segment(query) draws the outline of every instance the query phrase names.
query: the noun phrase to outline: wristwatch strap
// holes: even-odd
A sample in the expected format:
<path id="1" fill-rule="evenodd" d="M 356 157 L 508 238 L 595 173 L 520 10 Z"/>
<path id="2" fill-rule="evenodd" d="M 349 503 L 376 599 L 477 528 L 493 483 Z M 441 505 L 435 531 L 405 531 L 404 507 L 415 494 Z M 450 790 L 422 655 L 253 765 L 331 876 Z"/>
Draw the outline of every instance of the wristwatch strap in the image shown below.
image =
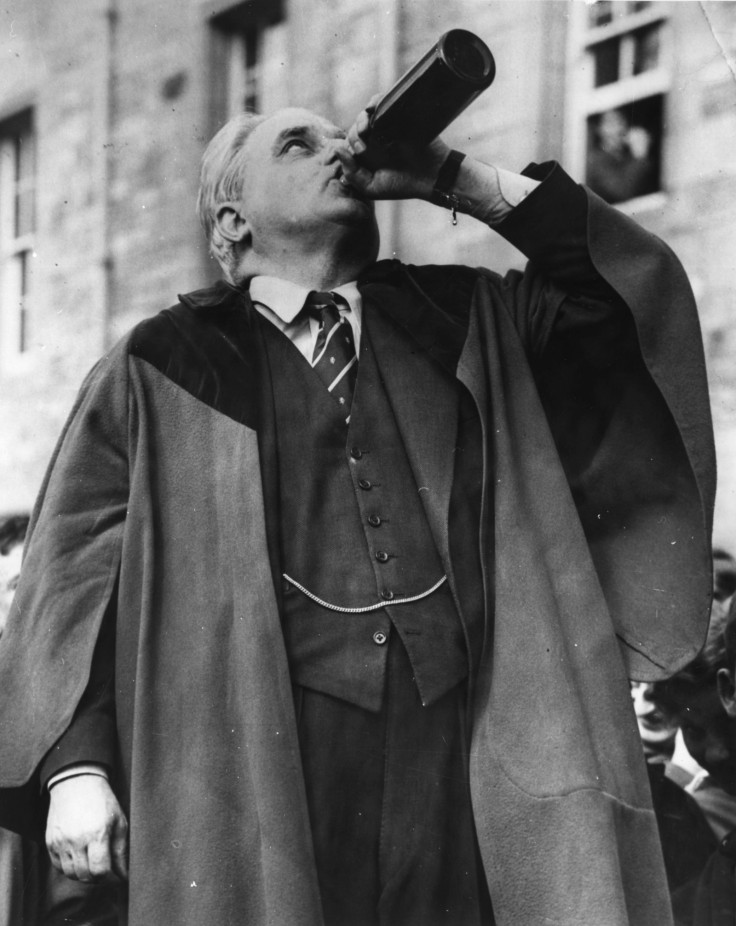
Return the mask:
<path id="1" fill-rule="evenodd" d="M 439 171 L 430 199 L 433 204 L 452 210 L 453 216 L 453 224 L 457 224 L 456 211 L 462 200 L 452 191 L 462 162 L 465 158 L 465 154 L 453 149 L 448 154 Z"/>

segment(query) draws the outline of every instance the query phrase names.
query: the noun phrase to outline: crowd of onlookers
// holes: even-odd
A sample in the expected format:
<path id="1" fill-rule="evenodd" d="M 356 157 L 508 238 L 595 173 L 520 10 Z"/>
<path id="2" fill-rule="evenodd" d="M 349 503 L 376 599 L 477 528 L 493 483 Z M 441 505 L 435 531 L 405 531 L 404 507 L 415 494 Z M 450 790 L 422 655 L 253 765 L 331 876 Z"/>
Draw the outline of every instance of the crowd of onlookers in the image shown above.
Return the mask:
<path id="1" fill-rule="evenodd" d="M 663 855 L 677 926 L 736 926 L 736 559 L 724 550 L 714 550 L 714 598 L 708 634 L 703 648 L 695 660 L 669 680 L 653 683 L 631 682 L 632 698 L 648 769 L 654 808 L 660 831 Z M 0 926 L 114 926 L 116 916 L 95 886 L 71 882 L 51 868 L 44 849 L 0 829 Z M 22 515 L 0 519 L 0 638 L 16 582 L 28 516 Z"/>
<path id="2" fill-rule="evenodd" d="M 714 550 L 714 598 L 706 642 L 696 659 L 670 679 L 652 684 L 632 683 L 632 695 L 649 772 L 654 807 L 657 818 L 677 926 L 734 926 L 736 922 L 736 593 L 736 561 L 726 550 Z"/>

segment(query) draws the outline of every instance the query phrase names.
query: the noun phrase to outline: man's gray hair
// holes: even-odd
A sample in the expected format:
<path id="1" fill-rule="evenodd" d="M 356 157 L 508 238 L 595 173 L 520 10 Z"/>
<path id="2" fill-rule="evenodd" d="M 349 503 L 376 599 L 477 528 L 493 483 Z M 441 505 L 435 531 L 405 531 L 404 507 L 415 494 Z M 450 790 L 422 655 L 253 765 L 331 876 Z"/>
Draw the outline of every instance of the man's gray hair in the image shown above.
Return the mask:
<path id="1" fill-rule="evenodd" d="M 265 120 L 265 116 L 253 113 L 241 113 L 232 118 L 216 133 L 207 146 L 202 157 L 197 207 L 199 218 L 207 237 L 212 255 L 217 259 L 229 279 L 233 282 L 233 273 L 237 259 L 233 243 L 222 236 L 217 227 L 216 218 L 219 207 L 226 202 L 238 202 L 242 197 L 242 186 L 244 163 L 243 150 L 252 131 Z"/>

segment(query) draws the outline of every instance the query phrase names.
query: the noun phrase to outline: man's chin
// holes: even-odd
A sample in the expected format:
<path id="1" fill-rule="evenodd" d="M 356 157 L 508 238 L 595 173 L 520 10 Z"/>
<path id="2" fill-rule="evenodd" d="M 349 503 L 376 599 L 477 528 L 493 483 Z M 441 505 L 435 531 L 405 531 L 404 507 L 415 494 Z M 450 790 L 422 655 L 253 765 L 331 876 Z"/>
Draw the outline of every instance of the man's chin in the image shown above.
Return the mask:
<path id="1" fill-rule="evenodd" d="M 333 219 L 339 224 L 354 230 L 364 230 L 365 235 L 370 237 L 378 235 L 374 201 L 362 199 L 349 199 L 345 198 L 333 214 Z"/>

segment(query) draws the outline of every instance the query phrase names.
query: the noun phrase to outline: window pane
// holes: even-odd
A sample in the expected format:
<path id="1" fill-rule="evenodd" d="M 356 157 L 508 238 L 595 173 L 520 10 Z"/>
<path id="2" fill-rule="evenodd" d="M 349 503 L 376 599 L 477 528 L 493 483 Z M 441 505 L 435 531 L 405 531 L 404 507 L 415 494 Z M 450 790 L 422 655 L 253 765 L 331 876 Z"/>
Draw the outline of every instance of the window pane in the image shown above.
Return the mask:
<path id="1" fill-rule="evenodd" d="M 244 53 L 245 71 L 245 89 L 243 105 L 245 110 L 258 111 L 260 104 L 260 82 L 259 29 L 251 28 L 242 37 Z"/>
<path id="2" fill-rule="evenodd" d="M 600 0 L 594 4 L 589 8 L 588 15 L 589 27 L 594 27 L 606 24 L 612 21 L 613 13 L 612 4 L 611 0 Z"/>
<path id="3" fill-rule="evenodd" d="M 594 60 L 595 86 L 597 87 L 612 83 L 619 79 L 619 65 L 620 39 L 615 38 L 596 45 L 592 50 Z"/>
<path id="4" fill-rule="evenodd" d="M 650 27 L 636 31 L 634 35 L 634 74 L 639 74 L 656 68 L 659 63 L 660 37 L 660 28 L 657 24 Z"/>
<path id="5" fill-rule="evenodd" d="M 34 219 L 35 203 L 34 191 L 32 187 L 24 190 L 17 190 L 15 204 L 16 208 L 15 221 L 15 236 L 20 237 L 34 231 L 35 223 Z"/>
<path id="6" fill-rule="evenodd" d="M 19 254 L 18 258 L 20 265 L 19 317 L 18 322 L 18 340 L 17 347 L 19 352 L 24 352 L 27 348 L 28 333 L 27 328 L 28 324 L 27 309 L 27 297 L 29 286 L 29 252 L 25 251 Z"/>
<path id="7" fill-rule="evenodd" d="M 36 156 L 32 114 L 26 111 L 0 124 L 0 368 L 28 349 L 29 311 L 32 286 L 33 252 L 32 236 L 35 226 L 36 190 Z"/>
<path id="8" fill-rule="evenodd" d="M 33 137 L 28 130 L 17 136 L 16 143 L 16 161 L 17 179 L 20 181 L 32 178 L 35 170 L 35 154 L 33 141 Z"/>
<path id="9" fill-rule="evenodd" d="M 0 138 L 0 256 L 8 250 L 11 242 L 15 236 L 15 212 L 13 191 L 14 187 L 15 167 L 12 143 L 7 139 Z"/>

